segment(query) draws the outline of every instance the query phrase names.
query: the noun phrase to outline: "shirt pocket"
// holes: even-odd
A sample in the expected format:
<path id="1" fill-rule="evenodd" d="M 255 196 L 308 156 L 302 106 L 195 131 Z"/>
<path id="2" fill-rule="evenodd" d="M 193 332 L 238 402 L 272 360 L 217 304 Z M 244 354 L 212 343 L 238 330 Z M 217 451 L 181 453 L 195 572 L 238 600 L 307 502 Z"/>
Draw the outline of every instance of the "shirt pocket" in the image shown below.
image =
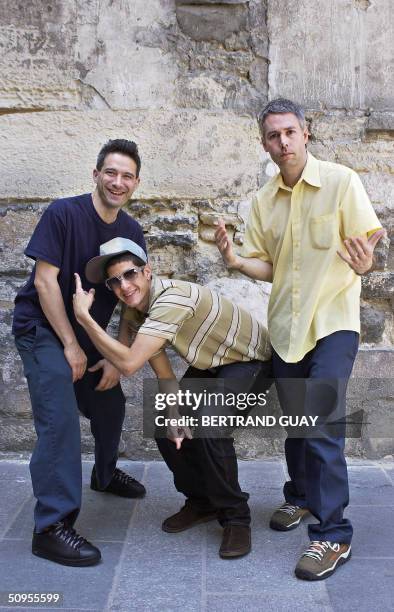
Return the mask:
<path id="1" fill-rule="evenodd" d="M 329 249 L 333 245 L 334 241 L 335 215 L 331 213 L 322 216 L 316 217 L 310 219 L 310 228 L 311 242 L 313 247 L 319 249 Z"/>

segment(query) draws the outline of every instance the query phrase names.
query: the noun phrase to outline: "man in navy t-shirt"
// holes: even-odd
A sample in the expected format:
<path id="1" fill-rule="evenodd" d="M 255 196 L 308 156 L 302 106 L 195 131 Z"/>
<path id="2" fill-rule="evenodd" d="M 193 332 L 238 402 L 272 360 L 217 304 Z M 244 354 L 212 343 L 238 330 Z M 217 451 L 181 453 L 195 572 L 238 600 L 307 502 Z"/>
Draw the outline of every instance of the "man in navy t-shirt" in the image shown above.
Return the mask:
<path id="1" fill-rule="evenodd" d="M 87 261 L 99 253 L 99 245 L 119 236 L 133 240 L 147 252 L 141 226 L 121 209 L 138 186 L 141 162 L 136 144 L 125 139 L 110 140 L 101 150 L 92 176 L 96 185 L 94 193 L 56 200 L 45 210 L 24 253 L 36 261 L 29 280 L 20 290 L 15 300 L 13 331 L 28 383 L 37 437 L 37 443 L 29 464 L 36 503 L 32 553 L 62 564 L 76 566 L 93 565 L 101 559 L 100 551 L 72 529 L 81 505 L 81 460 L 79 410 L 89 419 L 95 442 L 95 463 L 91 478 L 91 488 L 127 497 L 141 497 L 146 493 L 142 485 L 116 467 L 120 437 L 125 411 L 125 399 L 119 383 L 120 373 L 99 354 L 82 328 L 76 321 L 73 313 L 74 273 L 78 272 L 87 290 L 94 286 L 96 295 L 93 317 L 105 329 L 117 302 L 115 295 L 102 284 L 94 285 L 88 282 L 84 272 Z M 128 339 L 120 336 L 119 340 L 126 344 Z"/>

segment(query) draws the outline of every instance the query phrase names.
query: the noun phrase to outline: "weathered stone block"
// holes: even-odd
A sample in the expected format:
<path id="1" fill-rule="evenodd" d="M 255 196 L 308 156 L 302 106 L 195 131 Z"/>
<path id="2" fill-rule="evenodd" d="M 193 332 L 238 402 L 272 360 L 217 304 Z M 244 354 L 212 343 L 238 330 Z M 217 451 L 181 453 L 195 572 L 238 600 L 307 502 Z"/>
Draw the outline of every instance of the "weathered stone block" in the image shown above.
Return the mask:
<path id="1" fill-rule="evenodd" d="M 155 215 L 153 219 L 150 215 L 150 221 L 145 220 L 143 221 L 144 229 L 149 230 L 156 227 L 162 232 L 170 232 L 179 233 L 183 230 L 187 230 L 187 236 L 192 232 L 196 232 L 198 227 L 198 220 L 196 215 L 188 215 L 190 216 L 182 215 Z"/>
<path id="2" fill-rule="evenodd" d="M 246 29 L 248 13 L 246 7 L 238 3 L 236 4 L 221 5 L 215 3 L 215 5 L 206 4 L 192 5 L 194 4 L 185 5 L 187 4 L 178 5 L 176 13 L 179 26 L 184 33 L 197 41 L 212 40 L 224 43 L 226 39 L 233 34 L 237 34 L 241 30 Z"/>
<path id="3" fill-rule="evenodd" d="M 190 57 L 189 62 L 189 71 L 213 71 L 212 76 L 219 80 L 221 75 L 216 73 L 224 73 L 235 74 L 243 77 L 247 77 L 254 59 L 254 57 L 251 51 L 227 51 L 212 44 L 203 42 L 195 44 L 195 48 L 191 48 L 189 52 Z"/>
<path id="4" fill-rule="evenodd" d="M 307 111 L 306 116 L 308 123 L 312 141 L 325 141 L 329 140 L 345 142 L 351 140 L 360 140 L 364 135 L 368 117 L 360 111 L 348 113 L 331 111 L 325 112 Z"/>
<path id="5" fill-rule="evenodd" d="M 215 242 L 215 228 L 213 227 L 201 226 L 199 229 L 199 238 L 202 240 L 209 242 Z"/>
<path id="6" fill-rule="evenodd" d="M 362 294 L 363 298 L 389 299 L 394 296 L 394 272 L 373 272 L 368 275 L 362 277 Z"/>
<path id="7" fill-rule="evenodd" d="M 392 174 L 394 173 L 394 162 L 392 154 L 392 142 L 388 141 L 378 141 L 374 140 L 369 142 L 355 142 L 350 144 L 338 143 L 334 144 L 335 161 L 351 168 L 357 172 L 364 173 L 374 172 Z"/>
<path id="8" fill-rule="evenodd" d="M 11 273 L 14 271 L 23 271 L 27 272 L 31 270 L 33 262 L 27 258 L 23 254 L 32 233 L 44 209 L 42 205 L 12 205 L 0 210 L 0 246 L 2 254 L 0 265 L 0 272 L 5 273 Z"/>
<path id="9" fill-rule="evenodd" d="M 394 369 L 394 349 L 359 349 L 352 374 L 355 379 L 361 378 L 372 379 L 385 378 L 389 379 L 392 377 Z"/>
<path id="10" fill-rule="evenodd" d="M 268 25 L 270 45 L 270 97 L 274 98 L 280 95 L 296 100 L 310 108 L 332 107 L 337 108 L 364 108 L 371 107 L 375 110 L 391 109 L 392 102 L 390 92 L 394 90 L 393 72 L 386 68 L 392 63 L 392 43 L 390 29 L 381 25 L 391 22 L 392 0 L 370 3 L 368 10 L 362 10 L 354 0 L 345 0 L 341 2 L 317 2 L 313 0 L 280 0 L 268 3 Z M 311 60 L 305 63 L 305 56 Z"/>
<path id="11" fill-rule="evenodd" d="M 232 277 L 212 279 L 206 284 L 213 290 L 225 296 L 239 306 L 244 308 L 250 312 L 258 320 L 267 326 L 267 311 L 270 292 L 270 284 L 261 282 L 252 282 L 248 279 Z"/>
<path id="12" fill-rule="evenodd" d="M 158 248 L 167 247 L 168 245 L 186 247 L 192 247 L 197 241 L 197 236 L 190 232 L 167 232 L 163 231 L 163 232 L 152 234 L 147 235 L 146 238 L 148 248 Z"/>
<path id="13" fill-rule="evenodd" d="M 200 214 L 199 218 L 202 223 L 209 226 L 213 226 L 217 227 L 218 220 L 223 220 L 226 226 L 230 226 L 238 230 L 244 229 L 244 224 L 242 219 L 238 214 L 230 213 L 224 213 L 222 214 L 218 212 L 217 214 L 213 213 L 204 213 Z"/>
<path id="14" fill-rule="evenodd" d="M 361 342 L 368 343 L 377 343 L 381 341 L 385 326 L 386 313 L 371 306 L 366 304 L 361 307 Z"/>
<path id="15" fill-rule="evenodd" d="M 70 2 L 57 0 L 44 5 L 38 0 L 31 1 L 2 10 L 0 17 L 0 43 L 3 52 L 0 57 L 0 104 L 4 109 L 23 108 L 27 109 L 118 108 L 136 108 L 167 105 L 174 100 L 174 85 L 177 75 L 177 63 L 169 52 L 167 37 L 168 29 L 175 24 L 175 13 L 171 4 L 159 0 L 124 2 L 117 3 L 116 8 L 109 2 Z"/>
<path id="16" fill-rule="evenodd" d="M 394 132 L 394 111 L 386 111 L 384 112 L 371 112 L 368 118 L 366 127 L 367 131 L 376 132 Z"/>
<path id="17" fill-rule="evenodd" d="M 133 138 L 138 144 L 143 162 L 140 186 L 136 196 L 143 199 L 158 199 L 234 197 L 254 191 L 257 185 L 258 159 L 255 153 L 258 143 L 257 127 L 250 118 L 238 116 L 230 112 L 220 113 L 189 111 L 173 112 L 157 110 L 121 112 L 102 111 L 55 113 L 16 114 L 4 116 L 0 124 L 0 163 L 2 167 L 2 180 L 0 190 L 0 199 L 42 197 L 47 199 L 90 191 L 93 186 L 91 176 L 98 150 L 108 138 L 125 137 Z M 27 152 L 34 149 L 35 155 L 27 157 Z M 25 178 L 15 183 L 15 175 Z M 30 173 L 26 176 L 27 160 Z"/>

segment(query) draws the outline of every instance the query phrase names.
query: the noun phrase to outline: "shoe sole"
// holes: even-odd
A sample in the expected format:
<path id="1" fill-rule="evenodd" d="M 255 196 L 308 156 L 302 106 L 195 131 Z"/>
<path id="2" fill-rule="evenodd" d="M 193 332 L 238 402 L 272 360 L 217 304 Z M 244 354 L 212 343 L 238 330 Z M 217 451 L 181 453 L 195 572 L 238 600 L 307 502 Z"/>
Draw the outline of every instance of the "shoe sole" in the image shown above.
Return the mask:
<path id="1" fill-rule="evenodd" d="M 63 565 L 67 566 L 80 567 L 92 566 L 98 564 L 101 560 L 101 554 L 99 557 L 91 559 L 70 559 L 59 557 L 54 557 L 44 552 L 40 551 L 36 549 L 37 550 L 32 550 L 32 554 L 38 557 Z"/>
<path id="2" fill-rule="evenodd" d="M 219 554 L 220 558 L 225 559 L 233 559 L 245 556 L 251 552 L 251 545 L 249 548 L 238 552 L 234 551 L 226 553 L 224 553 L 219 551 Z"/>
<path id="3" fill-rule="evenodd" d="M 140 494 L 130 495 L 124 495 L 112 492 L 112 491 L 101 490 L 90 485 L 90 489 L 96 492 L 111 494 L 117 497 L 121 497 L 127 499 L 139 499 L 145 497 L 146 493 L 146 491 Z"/>
<path id="4" fill-rule="evenodd" d="M 165 523 L 162 524 L 162 530 L 167 533 L 178 533 L 192 528 L 195 526 L 208 522 L 215 520 L 218 518 L 216 514 L 214 515 L 210 515 L 206 517 L 203 517 L 200 519 L 187 526 L 186 526 L 179 528 L 173 528 L 165 526 Z"/>
<path id="5" fill-rule="evenodd" d="M 308 570 L 295 570 L 295 574 L 297 578 L 304 580 L 313 581 L 323 580 L 331 576 L 335 571 L 339 567 L 345 563 L 350 560 L 352 554 L 351 549 L 346 557 L 342 557 L 338 560 L 333 569 L 326 572 L 322 575 L 317 575 L 307 571 Z"/>

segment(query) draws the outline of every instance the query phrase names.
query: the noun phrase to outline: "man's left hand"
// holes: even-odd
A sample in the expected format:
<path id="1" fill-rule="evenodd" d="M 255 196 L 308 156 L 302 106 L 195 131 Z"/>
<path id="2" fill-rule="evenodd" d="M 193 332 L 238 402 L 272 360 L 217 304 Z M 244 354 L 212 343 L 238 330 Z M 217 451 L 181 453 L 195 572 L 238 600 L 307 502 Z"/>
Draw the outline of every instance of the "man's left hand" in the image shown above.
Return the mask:
<path id="1" fill-rule="evenodd" d="M 347 253 L 346 255 L 338 251 L 337 252 L 340 257 L 344 261 L 353 269 L 356 274 L 360 275 L 364 274 L 370 270 L 373 264 L 373 253 L 377 243 L 386 233 L 384 229 L 379 229 L 368 239 L 364 237 L 351 237 L 344 240 Z"/>
<path id="2" fill-rule="evenodd" d="M 105 359 L 103 359 L 98 361 L 95 365 L 89 368 L 89 372 L 94 372 L 102 369 L 102 376 L 98 384 L 95 388 L 96 391 L 105 391 L 110 389 L 114 387 L 119 383 L 120 377 L 120 372 L 109 362 Z"/>

